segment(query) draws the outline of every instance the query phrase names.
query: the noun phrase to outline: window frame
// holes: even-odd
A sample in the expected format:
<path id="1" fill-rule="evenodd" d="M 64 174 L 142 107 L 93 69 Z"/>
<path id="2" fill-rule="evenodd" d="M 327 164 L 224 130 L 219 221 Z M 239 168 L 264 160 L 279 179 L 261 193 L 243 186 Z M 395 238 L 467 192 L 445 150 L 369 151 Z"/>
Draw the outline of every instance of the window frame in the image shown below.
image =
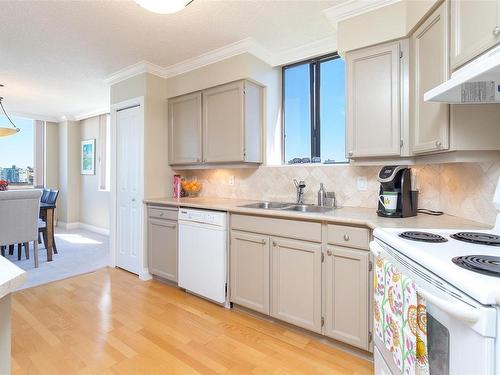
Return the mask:
<path id="1" fill-rule="evenodd" d="M 296 165 L 288 163 L 285 157 L 286 146 L 285 113 L 285 74 L 286 70 L 295 67 L 306 64 L 309 65 L 309 85 L 310 107 L 311 117 L 310 121 L 311 139 L 311 146 L 310 163 L 305 163 L 306 164 L 324 165 L 324 162 L 318 163 L 312 163 L 313 157 L 321 157 L 321 143 L 320 96 L 321 63 L 341 58 L 337 51 L 313 58 L 282 66 L 282 73 L 281 78 L 282 82 L 281 101 L 281 112 L 282 124 L 281 128 L 282 150 L 282 165 Z M 348 160 L 344 162 L 336 162 L 333 164 L 349 164 Z M 303 165 L 304 163 L 300 163 L 297 165 Z"/>

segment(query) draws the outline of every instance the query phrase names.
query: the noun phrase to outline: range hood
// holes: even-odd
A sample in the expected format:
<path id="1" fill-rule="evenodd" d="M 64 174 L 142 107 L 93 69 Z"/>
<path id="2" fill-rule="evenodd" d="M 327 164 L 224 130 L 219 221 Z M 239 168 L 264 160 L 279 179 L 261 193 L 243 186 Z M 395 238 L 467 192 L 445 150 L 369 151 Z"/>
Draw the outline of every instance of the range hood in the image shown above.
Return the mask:
<path id="1" fill-rule="evenodd" d="M 449 80 L 430 90 L 424 93 L 424 101 L 429 102 L 441 102 L 455 104 L 500 103 L 500 45 L 499 45 L 454 72 Z"/>

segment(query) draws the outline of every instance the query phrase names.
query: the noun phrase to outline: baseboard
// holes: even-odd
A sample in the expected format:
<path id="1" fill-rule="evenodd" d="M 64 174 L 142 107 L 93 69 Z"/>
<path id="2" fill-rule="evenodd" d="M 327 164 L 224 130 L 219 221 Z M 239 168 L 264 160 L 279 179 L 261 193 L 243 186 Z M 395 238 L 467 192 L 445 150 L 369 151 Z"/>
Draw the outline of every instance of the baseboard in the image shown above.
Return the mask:
<path id="1" fill-rule="evenodd" d="M 82 229 L 104 235 L 109 236 L 110 232 L 109 229 L 99 227 L 91 225 L 86 223 L 76 222 L 70 222 L 70 223 L 59 221 L 57 224 L 57 226 L 67 230 L 78 229 Z"/>
<path id="2" fill-rule="evenodd" d="M 94 232 L 100 234 L 104 235 L 109 236 L 110 233 L 109 229 L 95 226 L 89 224 L 83 223 L 79 223 L 79 228 L 82 229 Z"/>

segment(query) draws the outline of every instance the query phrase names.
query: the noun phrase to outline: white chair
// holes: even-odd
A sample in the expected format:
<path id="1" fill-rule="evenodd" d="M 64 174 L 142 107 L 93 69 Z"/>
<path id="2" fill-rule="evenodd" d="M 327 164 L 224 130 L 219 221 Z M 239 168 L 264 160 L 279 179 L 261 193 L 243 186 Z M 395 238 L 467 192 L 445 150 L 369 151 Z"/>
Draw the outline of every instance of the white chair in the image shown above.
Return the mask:
<path id="1" fill-rule="evenodd" d="M 5 191 L 0 192 L 0 246 L 7 246 L 13 244 L 25 243 L 33 241 L 34 245 L 34 258 L 35 268 L 39 266 L 38 255 L 38 219 L 39 217 L 41 190 L 31 190 Z"/>

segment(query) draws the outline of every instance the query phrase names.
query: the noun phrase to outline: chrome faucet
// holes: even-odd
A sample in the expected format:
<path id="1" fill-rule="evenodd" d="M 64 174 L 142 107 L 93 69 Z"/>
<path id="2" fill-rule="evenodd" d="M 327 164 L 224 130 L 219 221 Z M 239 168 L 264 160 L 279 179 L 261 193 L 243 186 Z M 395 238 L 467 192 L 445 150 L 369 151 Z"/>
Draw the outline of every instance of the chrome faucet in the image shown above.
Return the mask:
<path id="1" fill-rule="evenodd" d="M 297 204 L 304 204 L 304 189 L 306 186 L 305 182 L 302 180 L 298 182 L 295 178 L 293 181 L 295 185 L 297 194 Z"/>

